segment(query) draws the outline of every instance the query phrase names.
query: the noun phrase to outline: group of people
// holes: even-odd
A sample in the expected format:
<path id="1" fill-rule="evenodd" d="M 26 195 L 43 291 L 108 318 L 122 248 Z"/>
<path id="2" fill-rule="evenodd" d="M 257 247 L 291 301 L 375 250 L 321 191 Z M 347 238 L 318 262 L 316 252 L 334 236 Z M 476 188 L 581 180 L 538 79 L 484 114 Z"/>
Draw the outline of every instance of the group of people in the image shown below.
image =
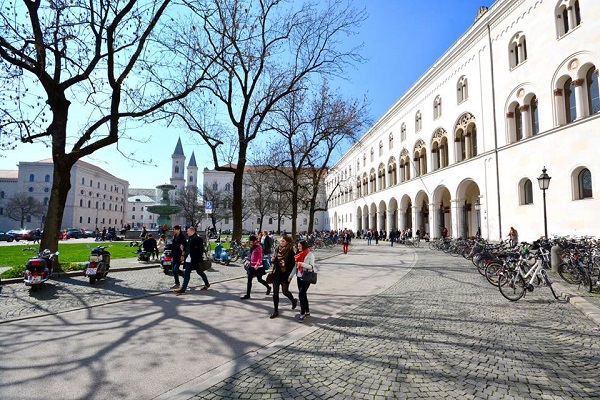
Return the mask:
<path id="1" fill-rule="evenodd" d="M 250 299 L 253 280 L 256 276 L 258 282 L 267 288 L 266 296 L 273 292 L 273 311 L 270 317 L 272 319 L 279 317 L 279 298 L 280 288 L 282 294 L 290 300 L 293 311 L 300 304 L 300 315 L 298 321 L 303 323 L 310 314 L 307 292 L 311 283 L 301 279 L 306 271 L 315 271 L 315 258 L 306 240 L 299 241 L 295 252 L 291 236 L 286 234 L 281 237 L 278 245 L 273 250 L 273 238 L 265 231 L 260 236 L 250 235 L 248 241 L 250 248 L 250 260 L 248 268 L 248 272 L 246 294 L 241 299 Z M 289 285 L 294 278 L 296 278 L 299 293 L 297 300 L 289 290 Z M 262 278 L 270 268 L 271 267 L 272 290 L 269 282 Z"/>
<path id="2" fill-rule="evenodd" d="M 200 290 L 208 290 L 211 286 L 205 273 L 200 267 L 204 261 L 204 242 L 202 238 L 196 234 L 196 227 L 187 227 L 187 236 L 182 233 L 181 226 L 177 225 L 173 227 L 174 236 L 172 243 L 172 268 L 175 284 L 170 288 L 178 295 L 184 295 L 187 289 L 191 277 L 191 273 L 194 269 L 204 282 L 204 286 Z M 183 283 L 180 284 L 180 277 L 183 277 Z M 183 271 L 179 268 L 183 265 Z"/>
<path id="3" fill-rule="evenodd" d="M 147 233 L 146 237 L 142 243 L 142 249 L 146 252 L 150 254 L 150 259 L 155 260 L 159 260 L 161 252 L 164 252 L 166 244 L 166 239 L 165 234 L 160 234 L 158 241 L 154 238 L 152 233 Z"/>

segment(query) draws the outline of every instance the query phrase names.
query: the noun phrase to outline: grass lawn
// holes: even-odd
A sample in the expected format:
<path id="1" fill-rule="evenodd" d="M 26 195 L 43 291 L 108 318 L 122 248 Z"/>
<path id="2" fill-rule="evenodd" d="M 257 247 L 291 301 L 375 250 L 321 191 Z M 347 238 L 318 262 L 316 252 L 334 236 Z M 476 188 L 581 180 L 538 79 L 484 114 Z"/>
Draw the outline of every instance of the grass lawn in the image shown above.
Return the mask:
<path id="1" fill-rule="evenodd" d="M 87 243 L 59 242 L 58 249 L 61 268 L 58 272 L 63 271 L 82 270 L 84 263 L 88 261 L 91 249 L 101 245 L 108 246 L 107 250 L 111 253 L 111 259 L 119 259 L 136 257 L 136 247 L 131 247 L 129 241 L 124 242 L 103 242 Z M 0 247 L 0 267 L 9 267 L 12 268 L 0 274 L 0 278 L 9 278 L 22 277 L 27 260 L 37 254 L 37 246 L 22 245 L 13 245 Z M 211 253 L 216 246 L 215 242 L 210 242 Z M 229 243 L 222 243 L 225 249 L 230 247 Z M 27 250 L 34 247 L 36 251 Z"/>

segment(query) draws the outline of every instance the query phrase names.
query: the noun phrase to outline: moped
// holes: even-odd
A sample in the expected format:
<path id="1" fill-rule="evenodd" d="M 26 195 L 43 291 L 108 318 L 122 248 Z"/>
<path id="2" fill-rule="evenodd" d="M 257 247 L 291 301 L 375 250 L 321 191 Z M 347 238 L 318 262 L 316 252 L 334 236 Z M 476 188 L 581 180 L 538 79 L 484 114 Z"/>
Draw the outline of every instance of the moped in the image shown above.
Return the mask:
<path id="1" fill-rule="evenodd" d="M 24 273 L 24 281 L 25 285 L 30 287 L 32 291 L 36 291 L 52 276 L 52 268 L 54 259 L 59 255 L 59 252 L 52 253 L 49 249 L 45 249 L 36 256 L 29 259 L 26 264 L 26 269 Z"/>
<path id="2" fill-rule="evenodd" d="M 110 260 L 111 254 L 105 249 L 109 246 L 99 246 L 92 249 L 90 254 L 89 261 L 85 265 L 84 272 L 84 276 L 88 276 L 90 284 L 94 284 L 97 280 L 101 279 L 106 278 L 110 267 Z"/>
<path id="3" fill-rule="evenodd" d="M 172 253 L 172 244 L 168 243 L 170 244 L 165 245 L 165 248 L 162 255 L 161 254 L 160 263 L 161 267 L 163 270 L 164 274 L 168 275 L 172 270 L 172 264 L 173 260 Z"/>

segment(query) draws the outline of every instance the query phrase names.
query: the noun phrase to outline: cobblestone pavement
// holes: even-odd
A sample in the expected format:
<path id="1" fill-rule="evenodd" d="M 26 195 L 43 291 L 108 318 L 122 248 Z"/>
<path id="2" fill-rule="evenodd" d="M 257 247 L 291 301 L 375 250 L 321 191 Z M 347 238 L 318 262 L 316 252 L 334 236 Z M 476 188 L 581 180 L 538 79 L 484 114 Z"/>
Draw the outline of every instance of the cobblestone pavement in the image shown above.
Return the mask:
<path id="1" fill-rule="evenodd" d="M 0 285 L 0 322 L 14 319 L 61 312 L 141 297 L 155 295 L 170 291 L 169 287 L 174 283 L 172 275 L 166 276 L 158 265 L 146 269 L 117 271 L 117 268 L 111 269 L 106 280 L 101 280 L 90 286 L 89 280 L 82 276 L 67 276 L 47 282 L 40 290 L 34 292 L 22 284 Z M 228 266 L 213 264 L 213 268 L 206 272 L 210 282 L 234 279 L 245 276 L 245 272 L 241 266 L 233 264 Z M 113 267 L 140 267 L 140 263 L 133 259 L 113 260 Z M 199 285 L 199 276 L 194 272 L 191 279 L 191 285 Z"/>
<path id="2" fill-rule="evenodd" d="M 600 398 L 598 365 L 600 361 L 600 334 L 592 331 L 593 323 L 570 304 L 556 301 L 548 288 L 538 288 L 518 302 L 509 302 L 464 260 L 425 249 L 417 249 L 419 260 L 414 269 L 388 289 L 330 323 L 314 327 L 306 337 L 299 340 L 212 386 L 200 388 L 196 398 L 207 399 L 237 398 L 256 399 L 268 398 L 343 399 L 425 398 L 440 399 L 567 399 Z"/>

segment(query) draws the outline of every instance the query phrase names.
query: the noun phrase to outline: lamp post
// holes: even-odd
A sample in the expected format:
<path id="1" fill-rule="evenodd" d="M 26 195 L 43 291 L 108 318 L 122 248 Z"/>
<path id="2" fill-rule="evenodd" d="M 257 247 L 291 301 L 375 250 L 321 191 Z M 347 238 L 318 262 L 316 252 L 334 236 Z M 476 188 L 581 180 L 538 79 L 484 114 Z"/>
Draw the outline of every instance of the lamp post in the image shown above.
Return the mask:
<path id="1" fill-rule="evenodd" d="M 542 170 L 542 174 L 538 178 L 539 187 L 543 193 L 543 199 L 544 221 L 544 226 L 545 238 L 548 238 L 547 222 L 546 203 L 546 191 L 549 187 L 550 182 L 551 178 L 546 172 L 545 165 Z"/>
<path id="2" fill-rule="evenodd" d="M 480 213 L 481 205 L 479 199 L 477 199 L 475 204 L 474 205 L 475 209 L 477 213 L 477 222 L 478 226 L 477 235 L 478 240 L 481 235 L 480 230 Z"/>

